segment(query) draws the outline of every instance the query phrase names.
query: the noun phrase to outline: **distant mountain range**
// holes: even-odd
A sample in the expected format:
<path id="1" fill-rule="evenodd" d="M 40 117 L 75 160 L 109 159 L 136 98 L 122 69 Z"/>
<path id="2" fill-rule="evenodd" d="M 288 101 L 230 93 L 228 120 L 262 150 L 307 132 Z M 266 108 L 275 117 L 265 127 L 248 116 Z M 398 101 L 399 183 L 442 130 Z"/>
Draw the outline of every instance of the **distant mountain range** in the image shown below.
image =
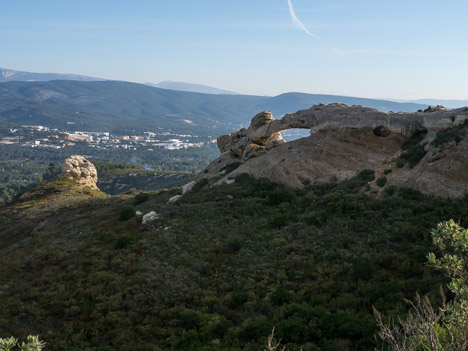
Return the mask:
<path id="1" fill-rule="evenodd" d="M 79 75 L 69 74 L 47 73 L 36 73 L 20 71 L 10 69 L 6 68 L 0 68 L 0 82 L 15 81 L 41 81 L 62 80 L 85 81 L 98 81 L 103 79 Z"/>
<path id="2" fill-rule="evenodd" d="M 417 100 L 410 101 L 412 102 L 431 106 L 442 105 L 448 108 L 455 109 L 453 108 L 458 108 L 468 106 L 468 100 L 453 100 L 433 99 L 421 99 Z"/>
<path id="3" fill-rule="evenodd" d="M 80 81 L 104 81 L 105 79 L 79 75 L 70 74 L 48 73 L 37 73 L 13 70 L 6 68 L 0 68 L 0 82 L 15 81 L 24 81 L 28 82 L 39 81 L 65 80 Z M 171 90 L 193 92 L 218 95 L 216 94 L 240 95 L 234 92 L 220 89 L 205 85 L 192 83 L 171 81 L 163 81 L 157 84 L 151 83 L 144 83 L 147 85 L 154 87 Z"/>
<path id="4" fill-rule="evenodd" d="M 180 91 L 194 92 L 201 93 L 219 95 L 217 94 L 239 95 L 239 94 L 234 92 L 220 89 L 205 85 L 183 82 L 168 81 L 164 81 L 156 84 L 148 83 L 144 84 L 159 88 Z"/>
<path id="5" fill-rule="evenodd" d="M 425 105 L 341 96 L 289 93 L 273 97 L 241 95 L 217 95 L 178 91 L 156 88 L 141 84 L 116 81 L 93 81 L 89 82 L 57 80 L 45 82 L 8 82 L 0 83 L 0 120 L 17 124 L 33 124 L 68 129 L 73 125 L 75 130 L 106 130 L 114 132 L 121 132 L 131 130 L 149 130 L 173 128 L 180 131 L 185 130 L 189 131 L 197 129 L 208 131 L 215 129 L 214 136 L 223 132 L 237 129 L 241 126 L 248 126 L 252 117 L 260 111 L 270 110 L 278 119 L 286 113 L 308 108 L 315 104 L 340 102 L 352 105 L 361 105 L 387 111 L 414 111 L 425 108 Z"/>
<path id="6" fill-rule="evenodd" d="M 38 81 L 65 80 L 88 82 L 91 81 L 105 81 L 105 79 L 80 75 L 52 73 L 37 73 L 21 71 L 5 68 L 0 68 L 0 82 L 15 81 L 31 82 Z M 168 80 L 157 83 L 145 83 L 145 85 L 158 88 L 170 90 L 208 94 L 217 95 L 242 95 L 238 93 L 206 85 L 193 83 L 172 81 Z M 468 106 L 468 100 L 455 100 L 433 99 L 406 100 L 388 99 L 365 99 L 363 100 L 382 101 L 390 101 L 411 104 L 411 103 L 424 105 L 424 109 L 431 104 L 431 106 L 442 105 L 448 108 L 456 108 Z M 303 94 L 306 95 L 317 95 L 315 94 Z M 357 98 L 349 97 L 352 100 Z M 325 95 L 329 97 L 334 95 Z M 383 110 L 388 110 L 384 108 Z"/>

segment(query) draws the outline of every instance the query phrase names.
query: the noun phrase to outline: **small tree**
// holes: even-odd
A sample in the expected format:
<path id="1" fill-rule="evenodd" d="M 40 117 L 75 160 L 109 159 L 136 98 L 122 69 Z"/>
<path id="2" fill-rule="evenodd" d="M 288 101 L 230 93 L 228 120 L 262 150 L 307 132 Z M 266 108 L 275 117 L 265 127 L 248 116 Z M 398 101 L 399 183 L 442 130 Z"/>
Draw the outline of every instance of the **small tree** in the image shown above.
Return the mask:
<path id="1" fill-rule="evenodd" d="M 119 214 L 119 220 L 122 221 L 126 221 L 132 218 L 135 214 L 135 210 L 132 206 L 128 205 L 121 207 Z"/>
<path id="2" fill-rule="evenodd" d="M 433 242 L 438 247 L 443 255 L 438 259 L 434 253 L 428 253 L 428 260 L 431 265 L 437 269 L 444 271 L 447 277 L 451 279 L 448 285 L 449 290 L 455 294 L 455 299 L 448 307 L 447 311 L 449 320 L 463 323 L 464 327 L 468 328 L 468 229 L 463 228 L 457 224 L 452 220 L 438 224 L 437 229 L 432 231 Z"/>
<path id="3" fill-rule="evenodd" d="M 285 351 L 286 348 L 284 347 L 280 348 L 281 346 L 281 340 L 276 340 L 275 335 L 275 329 L 273 326 L 273 328 L 270 335 L 268 337 L 267 342 L 267 346 L 265 350 L 263 351 Z"/>
<path id="4" fill-rule="evenodd" d="M 38 338 L 40 337 L 31 335 L 27 337 L 26 343 L 22 341 L 21 345 L 18 345 L 20 351 L 40 351 L 44 349 L 45 343 Z M 7 351 L 14 350 L 15 346 L 17 346 L 18 340 L 13 337 L 4 338 L 4 339 L 0 338 L 0 351 Z"/>
<path id="5" fill-rule="evenodd" d="M 455 299 L 449 303 L 445 302 L 445 297 L 442 291 L 443 303 L 439 309 L 434 309 L 427 297 L 422 299 L 417 295 L 415 303 L 410 302 L 412 308 L 406 320 L 392 321 L 388 324 L 384 323 L 379 312 L 374 309 L 377 323 L 380 328 L 378 335 L 382 342 L 382 349 L 398 351 L 468 351 L 468 230 L 461 227 L 452 220 L 438 224 L 436 229 L 432 231 L 433 242 L 439 249 L 442 255 L 438 257 L 433 253 L 428 253 L 428 261 L 430 265 L 445 272 L 446 276 L 451 279 L 448 287 L 455 295 Z"/>

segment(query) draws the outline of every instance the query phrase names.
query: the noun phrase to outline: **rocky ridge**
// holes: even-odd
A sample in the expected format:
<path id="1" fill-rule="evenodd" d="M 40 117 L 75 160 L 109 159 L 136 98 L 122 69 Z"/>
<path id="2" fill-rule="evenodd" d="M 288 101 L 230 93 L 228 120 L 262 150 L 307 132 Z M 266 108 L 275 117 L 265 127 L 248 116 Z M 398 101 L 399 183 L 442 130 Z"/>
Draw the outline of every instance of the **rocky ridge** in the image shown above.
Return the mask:
<path id="1" fill-rule="evenodd" d="M 411 187 L 424 193 L 454 198 L 462 198 L 468 190 L 468 136 L 462 133 L 456 141 L 451 141 L 436 145 L 432 143 L 439 132 L 464 124 L 468 115 L 468 108 L 449 110 L 439 106 L 430 113 L 404 113 L 382 112 L 374 109 L 335 103 L 328 105 L 316 105 L 309 109 L 286 115 L 277 121 L 269 111 L 260 112 L 252 120 L 249 128 L 218 137 L 217 141 L 221 156 L 210 164 L 197 179 L 206 178 L 219 183 L 224 183 L 242 173 L 247 173 L 255 177 L 264 177 L 296 188 L 313 183 L 342 181 L 355 175 L 363 169 L 375 170 L 376 178 L 385 176 L 387 186 Z M 310 128 L 310 136 L 287 143 L 283 140 L 280 131 L 293 128 Z M 402 157 L 416 149 L 422 157 L 416 165 L 402 165 Z M 380 189 L 373 182 L 374 192 L 380 193 Z M 413 147 L 407 150 L 408 145 Z"/>

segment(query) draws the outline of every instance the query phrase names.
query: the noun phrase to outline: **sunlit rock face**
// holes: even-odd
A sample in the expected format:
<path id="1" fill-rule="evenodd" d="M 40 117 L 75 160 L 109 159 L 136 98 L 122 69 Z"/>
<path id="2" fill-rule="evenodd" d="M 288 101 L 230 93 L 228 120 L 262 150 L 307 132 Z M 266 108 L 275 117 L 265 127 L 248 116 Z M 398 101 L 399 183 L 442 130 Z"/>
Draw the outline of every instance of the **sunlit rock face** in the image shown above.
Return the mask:
<path id="1" fill-rule="evenodd" d="M 464 122 L 468 115 L 468 107 L 450 111 L 440 106 L 429 113 L 403 113 L 383 112 L 373 109 L 336 103 L 328 105 L 316 105 L 311 108 L 286 115 L 277 121 L 269 111 L 262 112 L 253 117 L 249 128 L 226 135 L 220 136 L 217 140 L 221 156 L 210 164 L 198 178 L 210 178 L 222 176 L 217 183 L 221 184 L 242 173 L 247 173 L 255 177 L 262 177 L 294 187 L 301 187 L 305 184 L 341 181 L 354 176 L 364 169 L 376 170 L 376 176 L 391 168 L 393 172 L 385 174 L 388 179 L 388 185 L 412 187 L 425 193 L 455 198 L 463 197 L 464 192 L 468 192 L 468 178 L 465 173 L 468 168 L 467 137 L 453 145 L 431 146 L 430 143 L 439 131 L 458 125 Z M 394 167 L 403 150 L 403 143 L 416 138 L 427 153 L 417 165 L 412 167 Z M 310 136 L 286 143 L 281 135 L 280 131 L 294 128 L 305 128 L 310 130 Z"/>
<path id="2" fill-rule="evenodd" d="M 77 181 L 80 185 L 92 188 L 93 189 L 98 189 L 97 182 L 98 178 L 96 169 L 94 165 L 88 160 L 82 156 L 77 155 L 73 155 L 65 160 L 62 166 L 62 177 L 68 177 L 73 179 Z"/>

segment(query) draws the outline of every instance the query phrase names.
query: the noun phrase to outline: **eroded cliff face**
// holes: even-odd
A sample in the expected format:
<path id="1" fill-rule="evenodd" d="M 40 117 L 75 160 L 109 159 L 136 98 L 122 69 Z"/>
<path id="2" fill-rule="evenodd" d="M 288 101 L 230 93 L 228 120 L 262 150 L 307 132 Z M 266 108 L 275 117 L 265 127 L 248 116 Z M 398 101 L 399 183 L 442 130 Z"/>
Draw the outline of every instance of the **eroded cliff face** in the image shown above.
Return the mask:
<path id="1" fill-rule="evenodd" d="M 245 172 L 255 177 L 265 177 L 292 187 L 301 187 L 307 184 L 340 181 L 350 178 L 365 169 L 376 170 L 376 178 L 386 176 L 388 186 L 411 187 L 424 193 L 460 199 L 468 190 L 468 135 L 461 133 L 456 141 L 449 141 L 436 146 L 431 144 L 438 132 L 463 124 L 468 115 L 468 108 L 448 111 L 441 107 L 430 113 L 387 113 L 360 106 L 349 106 L 342 104 L 332 104 L 327 106 L 315 106 L 309 109 L 286 115 L 281 120 L 275 120 L 271 113 L 267 111 L 257 114 L 252 120 L 249 128 L 218 138 L 218 146 L 222 154 L 217 160 L 213 161 L 198 178 L 208 178 L 220 184 Z M 286 143 L 283 139 L 280 131 L 293 128 L 310 128 L 311 136 Z M 415 164 L 406 164 L 402 161 L 408 152 L 419 152 L 422 158 Z M 378 192 L 381 189 L 371 184 Z M 409 144 L 413 148 L 405 151 Z"/>

